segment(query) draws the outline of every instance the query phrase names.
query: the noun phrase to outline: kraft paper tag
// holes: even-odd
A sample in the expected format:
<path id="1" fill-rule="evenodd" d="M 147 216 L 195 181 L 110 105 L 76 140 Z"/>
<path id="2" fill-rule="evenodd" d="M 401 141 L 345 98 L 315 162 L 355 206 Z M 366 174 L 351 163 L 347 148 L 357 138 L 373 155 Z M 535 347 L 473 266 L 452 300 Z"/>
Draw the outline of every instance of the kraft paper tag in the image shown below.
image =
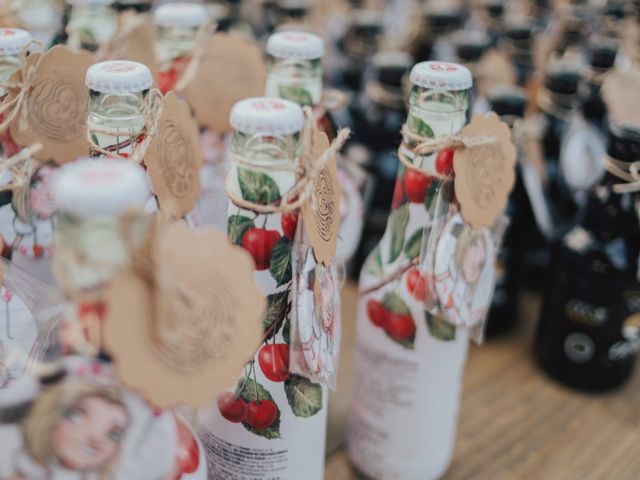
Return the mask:
<path id="1" fill-rule="evenodd" d="M 616 121 L 623 124 L 640 125 L 640 110 L 638 102 L 633 99 L 637 99 L 638 91 L 640 91 L 640 69 L 635 67 L 627 71 L 614 70 L 606 76 L 602 86 L 601 92 L 607 106 L 609 116 Z"/>
<path id="2" fill-rule="evenodd" d="M 10 125 L 11 133 L 17 144 L 25 146 L 41 142 L 43 148 L 33 156 L 40 161 L 52 160 L 60 165 L 87 154 L 89 148 L 86 137 L 88 90 L 84 83 L 86 71 L 94 61 L 94 57 L 87 51 L 75 51 L 65 46 L 56 46 L 44 54 L 33 54 L 26 59 L 27 65 L 10 80 L 29 81 L 30 87 L 15 118 Z M 20 92 L 13 90 L 7 94 L 6 102 L 13 100 Z M 30 66 L 35 68 L 29 79 L 25 78 L 24 73 Z"/>
<path id="3" fill-rule="evenodd" d="M 339 204 L 340 200 L 340 188 L 337 173 L 337 162 L 335 154 L 330 158 L 319 171 L 314 181 L 312 192 L 307 202 L 302 206 L 303 224 L 312 247 L 317 261 L 325 265 L 329 265 L 336 252 L 337 240 L 340 224 Z M 314 127 L 311 134 L 309 155 L 312 162 L 317 162 L 330 145 L 327 135 Z"/>
<path id="4" fill-rule="evenodd" d="M 479 92 L 484 96 L 488 95 L 490 88 L 496 85 L 516 85 L 517 79 L 517 73 L 513 64 L 504 53 L 492 49 L 485 53 L 476 68 L 476 73 L 478 88 Z"/>
<path id="5" fill-rule="evenodd" d="M 193 210 L 200 193 L 200 171 L 203 163 L 199 143 L 199 131 L 198 126 L 192 116 L 188 105 L 182 101 L 173 93 L 169 92 L 164 98 L 161 117 L 158 122 L 157 131 L 145 154 L 144 161 L 152 186 L 152 190 L 158 198 L 160 210 L 164 213 L 176 219 L 181 218 Z"/>
<path id="6" fill-rule="evenodd" d="M 506 207 L 508 197 L 515 183 L 515 173 L 516 151 L 511 139 L 511 132 L 507 124 L 501 121 L 494 111 L 484 115 L 474 115 L 470 123 L 462 129 L 461 135 L 467 139 L 480 138 L 495 138 L 498 142 L 489 142 L 456 150 L 454 155 L 455 193 L 460 204 L 463 218 L 474 229 L 491 226 Z"/>
<path id="7" fill-rule="evenodd" d="M 248 253 L 229 244 L 224 234 L 210 227 L 193 232 L 182 222 L 159 226 L 154 236 L 150 262 L 152 269 L 143 276 L 131 269 L 122 271 L 113 280 L 106 294 L 107 309 L 104 334 L 107 350 L 114 358 L 119 377 L 123 383 L 140 392 L 153 404 L 162 407 L 184 404 L 194 407 L 204 406 L 213 400 L 218 392 L 234 383 L 243 366 L 260 342 L 262 331 L 261 321 L 265 303 L 263 294 L 253 281 L 253 262 Z"/>
<path id="8" fill-rule="evenodd" d="M 119 17 L 119 30 L 110 42 L 107 51 L 107 58 L 115 60 L 126 60 L 138 62 L 148 66 L 155 79 L 157 74 L 157 65 L 154 46 L 155 44 L 155 30 L 153 24 L 149 21 L 147 16 L 130 12 L 124 12 Z"/>
<path id="9" fill-rule="evenodd" d="M 231 131 L 229 116 L 232 106 L 238 101 L 245 98 L 263 95 L 266 76 L 266 67 L 261 50 L 251 41 L 237 34 L 216 33 L 208 40 L 192 78 L 183 90 L 194 112 L 196 119 L 200 125 L 220 133 Z M 184 75 L 190 75 L 191 65 Z"/>

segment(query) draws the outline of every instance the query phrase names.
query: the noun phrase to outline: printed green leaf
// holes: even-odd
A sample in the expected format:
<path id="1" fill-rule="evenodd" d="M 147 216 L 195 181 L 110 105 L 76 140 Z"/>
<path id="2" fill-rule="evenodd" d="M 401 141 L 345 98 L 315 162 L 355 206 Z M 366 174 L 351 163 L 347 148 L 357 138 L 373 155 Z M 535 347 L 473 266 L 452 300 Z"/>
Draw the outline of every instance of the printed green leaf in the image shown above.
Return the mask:
<path id="1" fill-rule="evenodd" d="M 282 236 L 276 244 L 271 254 L 270 265 L 269 269 L 273 278 L 276 280 L 278 287 L 292 280 L 292 273 L 291 254 L 293 242 Z"/>
<path id="2" fill-rule="evenodd" d="M 290 344 L 290 321 L 289 317 L 287 317 L 284 323 L 284 328 L 283 326 L 282 333 L 283 341 L 288 344 Z"/>
<path id="3" fill-rule="evenodd" d="M 312 382 L 306 378 L 298 375 L 292 374 L 285 382 L 285 391 L 288 402 L 295 416 L 306 418 L 310 417 L 316 414 L 321 410 L 323 405 L 322 398 L 322 389 L 320 385 Z"/>
<path id="4" fill-rule="evenodd" d="M 434 138 L 435 136 L 433 131 L 431 127 L 425 122 L 419 118 L 414 115 L 410 115 L 408 120 L 409 128 L 412 132 L 423 137 Z"/>
<path id="5" fill-rule="evenodd" d="M 436 201 L 440 184 L 441 183 L 437 179 L 433 179 L 428 186 L 427 191 L 425 197 L 425 204 L 424 202 L 425 207 L 428 212 L 433 213 L 436 206 Z"/>
<path id="6" fill-rule="evenodd" d="M 392 214 L 392 236 L 390 246 L 389 262 L 392 262 L 396 260 L 402 251 L 404 245 L 405 235 L 405 230 L 409 220 L 409 205 L 403 205 L 395 210 Z"/>
<path id="7" fill-rule="evenodd" d="M 228 234 L 233 244 L 240 246 L 242 245 L 242 240 L 244 235 L 248 229 L 254 226 L 253 220 L 248 217 L 240 215 L 231 215 L 228 219 Z"/>
<path id="8" fill-rule="evenodd" d="M 277 185 L 271 177 L 264 173 L 246 169 L 238 168 L 238 179 L 241 192 L 243 199 L 252 202 L 260 204 L 268 204 L 276 202 L 281 196 Z"/>
<path id="9" fill-rule="evenodd" d="M 399 314 L 410 314 L 410 309 L 401 297 L 397 294 L 390 291 L 386 292 L 381 301 L 384 306 L 388 311 L 393 312 Z"/>
<path id="10" fill-rule="evenodd" d="M 434 337 L 444 341 L 451 341 L 455 339 L 456 331 L 456 327 L 448 322 L 437 316 L 433 315 L 428 312 L 425 312 L 426 317 L 426 321 L 429 332 Z"/>
<path id="11" fill-rule="evenodd" d="M 267 308 L 265 317 L 263 321 L 263 331 L 265 332 L 275 324 L 277 325 L 268 338 L 272 338 L 282 327 L 289 310 L 288 300 L 289 296 L 289 290 L 278 292 L 267 296 Z"/>
<path id="12" fill-rule="evenodd" d="M 267 400 L 274 401 L 268 390 L 260 384 L 256 382 L 252 379 L 248 378 L 242 390 L 238 395 L 246 402 Z M 277 416 L 274 422 L 269 428 L 260 430 L 250 427 L 246 422 L 242 422 L 242 426 L 250 432 L 268 439 L 274 439 L 281 438 L 279 429 L 281 412 L 276 403 L 278 411 Z M 244 382 L 244 379 L 239 382 L 238 388 L 240 388 Z"/>
<path id="13" fill-rule="evenodd" d="M 292 101 L 302 106 L 312 106 L 314 102 L 310 94 L 307 90 L 302 87 L 288 86 L 282 85 L 278 87 L 279 95 L 281 98 Z"/>
<path id="14" fill-rule="evenodd" d="M 413 260 L 419 256 L 421 248 L 423 236 L 423 228 L 419 228 L 416 232 L 414 232 L 404 246 L 404 250 L 405 254 L 408 258 Z"/>
<path id="15" fill-rule="evenodd" d="M 381 251 L 379 245 L 370 253 L 367 259 L 364 268 L 367 273 L 378 278 L 382 277 L 384 273 L 382 265 Z"/>
<path id="16" fill-rule="evenodd" d="M 415 333 L 410 337 L 406 339 L 402 340 L 401 340 L 394 338 L 389 335 L 387 335 L 390 339 L 404 348 L 408 350 L 414 350 L 415 348 Z"/>

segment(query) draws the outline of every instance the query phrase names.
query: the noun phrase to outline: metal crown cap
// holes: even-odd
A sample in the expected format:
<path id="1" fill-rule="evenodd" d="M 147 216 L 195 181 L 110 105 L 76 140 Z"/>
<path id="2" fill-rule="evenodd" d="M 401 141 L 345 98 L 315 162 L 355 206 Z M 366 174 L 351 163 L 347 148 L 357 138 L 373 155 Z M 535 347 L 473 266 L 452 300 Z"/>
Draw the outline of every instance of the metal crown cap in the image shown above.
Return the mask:
<path id="1" fill-rule="evenodd" d="M 209 17 L 209 13 L 204 5 L 200 4 L 185 2 L 178 2 L 161 5 L 154 11 L 154 21 L 156 25 L 166 27 L 178 27 L 193 28 L 198 27 L 204 23 Z"/>
<path id="2" fill-rule="evenodd" d="M 465 67 L 454 63 L 434 61 L 425 61 L 417 64 L 411 69 L 410 78 L 411 82 L 416 85 L 425 88 L 441 89 L 449 91 L 467 90 L 472 87 L 473 83 L 471 72 Z"/>
<path id="3" fill-rule="evenodd" d="M 325 52 L 325 47 L 323 39 L 317 35 L 310 33 L 299 31 L 283 31 L 271 35 L 268 39 L 266 46 L 266 52 L 274 57 L 298 60 L 309 60 L 321 58 Z"/>
<path id="4" fill-rule="evenodd" d="M 150 195 L 150 191 L 146 174 L 142 166 L 125 160 L 113 159 L 100 159 L 82 158 L 61 167 L 56 177 L 53 188 L 53 194 L 59 211 L 83 218 L 98 216 L 117 216 L 131 209 L 143 209 Z"/>
<path id="5" fill-rule="evenodd" d="M 16 55 L 20 53 L 22 49 L 31 39 L 30 33 L 24 30 L 15 28 L 0 28 L 0 55 Z"/>
<path id="6" fill-rule="evenodd" d="M 262 97 L 255 97 L 242 100 L 236 103 L 231 110 L 230 123 L 233 129 L 248 134 L 283 135 L 288 135 L 301 131 L 304 125 L 304 116 L 302 108 L 296 103 L 282 99 Z"/>
<path id="7" fill-rule="evenodd" d="M 141 63 L 131 61 L 119 60 L 114 61 L 107 61 L 94 64 L 87 70 L 85 82 L 87 87 L 92 90 L 103 93 L 111 93 L 118 94 L 139 92 L 150 88 L 153 84 L 153 78 L 151 72 L 147 66 Z"/>

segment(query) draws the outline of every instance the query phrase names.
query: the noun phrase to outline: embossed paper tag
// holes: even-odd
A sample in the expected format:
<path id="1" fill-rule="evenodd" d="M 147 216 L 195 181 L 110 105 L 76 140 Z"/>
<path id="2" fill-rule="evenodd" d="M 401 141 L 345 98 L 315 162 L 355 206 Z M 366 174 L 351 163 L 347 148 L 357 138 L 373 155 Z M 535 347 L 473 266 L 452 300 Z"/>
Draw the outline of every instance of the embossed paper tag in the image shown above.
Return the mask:
<path id="1" fill-rule="evenodd" d="M 232 106 L 238 101 L 245 98 L 263 95 L 266 76 L 266 69 L 261 50 L 251 41 L 238 34 L 215 33 L 208 41 L 193 76 L 184 89 L 187 101 L 191 106 L 199 124 L 220 133 L 231 131 L 229 116 Z M 184 75 L 189 75 L 188 70 Z"/>
<path id="2" fill-rule="evenodd" d="M 253 281 L 253 262 L 250 256 L 240 248 L 230 245 L 224 234 L 210 227 L 193 232 L 182 222 L 160 225 L 153 238 L 149 269 L 124 270 L 114 278 L 106 294 L 107 308 L 105 327 L 105 343 L 108 351 L 114 358 L 118 374 L 123 383 L 140 392 L 154 405 L 165 407 L 181 404 L 197 407 L 210 403 L 219 391 L 234 383 L 243 366 L 260 342 L 262 331 L 261 321 L 265 303 L 263 294 Z"/>
<path id="3" fill-rule="evenodd" d="M 337 240 L 340 224 L 339 206 L 340 198 L 340 190 L 337 173 L 337 161 L 334 153 L 320 170 L 314 180 L 312 192 L 307 202 L 302 206 L 303 224 L 305 228 L 305 232 L 308 236 L 317 261 L 326 265 L 330 263 L 336 251 Z M 313 127 L 309 154 L 312 162 L 317 162 L 330 145 L 327 135 Z"/>
<path id="4" fill-rule="evenodd" d="M 43 148 L 33 156 L 40 161 L 53 160 L 58 164 L 62 164 L 87 154 L 89 148 L 86 137 L 88 90 L 84 82 L 86 71 L 94 61 L 93 55 L 85 51 L 75 51 L 65 46 L 56 46 L 44 54 L 35 54 L 28 57 L 26 67 L 12 78 L 25 83 L 24 88 L 28 89 L 15 118 L 10 125 L 11 134 L 18 145 L 26 146 L 41 142 Z M 10 90 L 4 102 L 10 102 L 19 95 L 18 91 Z M 28 69 L 34 69 L 27 78 L 23 73 Z"/>
<path id="5" fill-rule="evenodd" d="M 157 65 L 154 48 L 155 40 L 155 32 L 153 24 L 149 21 L 146 15 L 137 14 L 133 12 L 124 12 L 119 17 L 119 30 L 109 43 L 107 54 L 107 58 L 115 60 L 126 60 L 140 62 L 149 67 L 155 79 L 157 75 Z"/>
<path id="6" fill-rule="evenodd" d="M 624 124 L 640 125 L 640 109 L 637 101 L 633 101 L 637 96 L 640 89 L 640 69 L 636 67 L 626 71 L 615 70 L 608 74 L 605 79 L 602 86 L 601 92 L 607 106 L 609 116 L 617 122 Z"/>
<path id="7" fill-rule="evenodd" d="M 494 49 L 491 49 L 484 55 L 477 66 L 476 74 L 478 89 L 482 94 L 486 96 L 491 88 L 496 85 L 515 85 L 517 80 L 517 73 L 513 64 L 506 56 L 505 54 Z"/>
<path id="8" fill-rule="evenodd" d="M 494 111 L 484 115 L 474 115 L 470 123 L 462 129 L 461 135 L 468 139 L 478 139 L 478 144 L 464 148 L 457 149 L 454 156 L 455 194 L 461 206 L 461 212 L 464 219 L 474 229 L 491 226 L 506 206 L 509 195 L 515 183 L 515 171 L 516 151 L 511 139 L 511 132 L 507 124 L 501 121 Z M 495 143 L 489 140 L 495 138 Z"/>
<path id="9" fill-rule="evenodd" d="M 156 135 L 147 150 L 144 160 L 151 182 L 153 191 L 158 198 L 160 210 L 176 219 L 183 217 L 193 209 L 200 193 L 200 172 L 202 164 L 202 160 L 199 142 L 199 131 L 198 126 L 191 114 L 189 107 L 186 103 L 178 99 L 174 93 L 170 92 L 164 97 L 162 114 L 159 120 Z"/>

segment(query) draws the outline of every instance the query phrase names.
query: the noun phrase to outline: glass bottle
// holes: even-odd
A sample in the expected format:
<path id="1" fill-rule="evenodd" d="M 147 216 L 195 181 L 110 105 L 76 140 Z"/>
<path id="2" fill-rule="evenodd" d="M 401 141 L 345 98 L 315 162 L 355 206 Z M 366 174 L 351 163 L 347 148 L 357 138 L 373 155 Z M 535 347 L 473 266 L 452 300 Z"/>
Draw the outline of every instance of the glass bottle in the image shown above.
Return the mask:
<path id="1" fill-rule="evenodd" d="M 518 163 L 516 182 L 508 202 L 506 214 L 510 222 L 503 239 L 496 263 L 496 279 L 495 290 L 489 314 L 485 328 L 486 337 L 502 334 L 511 331 L 518 323 L 518 312 L 519 295 L 522 285 L 522 261 L 527 228 L 535 221 L 523 181 L 520 165 Z M 527 105 L 527 98 L 525 90 L 519 87 L 503 86 L 498 86 L 490 91 L 489 98 L 491 109 L 513 128 L 519 120 L 523 119 Z"/>
<path id="2" fill-rule="evenodd" d="M 413 65 L 413 60 L 410 55 L 399 51 L 382 51 L 374 56 L 365 73 L 365 80 L 363 90 L 349 108 L 353 123 L 353 131 L 350 141 L 350 148 L 360 145 L 366 148 L 366 168 L 371 178 L 370 193 L 364 195 L 365 207 L 365 218 L 362 239 L 355 257 L 354 272 L 360 272 L 360 267 L 370 252 L 378 243 L 384 232 L 396 182 L 398 167 L 397 144 L 400 137 L 399 132 L 407 114 L 406 101 L 402 83 Z"/>
<path id="3" fill-rule="evenodd" d="M 66 0 L 70 7 L 69 19 L 66 27 L 66 31 L 68 36 L 67 44 L 73 48 L 78 49 L 82 48 L 94 52 L 101 47 L 106 45 L 116 33 L 117 29 L 117 14 L 113 0 Z"/>
<path id="4" fill-rule="evenodd" d="M 350 411 L 347 438 L 348 457 L 356 469 L 367 477 L 382 480 L 394 479 L 423 480 L 438 478 L 447 469 L 453 453 L 462 376 L 467 355 L 469 332 L 464 328 L 455 329 L 439 318 L 425 314 L 426 286 L 417 269 L 411 267 L 413 258 L 405 247 L 414 235 L 421 239 L 420 229 L 431 223 L 425 203 L 434 193 L 427 188 L 433 179 L 402 167 L 399 171 L 388 227 L 380 243 L 369 256 L 363 268 L 359 282 L 360 297 L 357 322 L 357 346 L 355 358 L 355 392 Z M 412 89 L 409 99 L 408 127 L 412 133 L 428 137 L 430 129 L 435 137 L 457 133 L 467 121 L 472 77 L 468 69 L 455 64 L 439 62 L 422 62 L 413 67 L 411 74 Z M 438 154 L 420 157 L 423 166 L 431 164 L 435 175 L 450 170 L 447 161 L 435 161 Z M 407 222 L 396 222 L 396 217 L 407 218 Z"/>
<path id="5" fill-rule="evenodd" d="M 452 42 L 455 49 L 455 59 L 456 63 L 463 65 L 469 69 L 475 77 L 477 71 L 477 66 L 490 45 L 490 38 L 484 32 L 477 30 L 460 30 L 451 35 Z M 488 112 L 488 101 L 480 92 L 478 88 L 474 88 L 472 92 L 472 103 L 471 112 L 482 114 Z"/>
<path id="6" fill-rule="evenodd" d="M 153 82 L 153 78 L 148 67 L 137 62 L 118 60 L 101 62 L 93 65 L 87 70 L 85 83 L 89 89 L 88 120 L 88 128 L 92 137 L 92 141 L 104 151 L 113 152 L 113 155 L 126 158 L 131 156 L 136 147 L 142 140 L 146 122 L 144 109 L 145 99 Z M 92 146 L 91 157 L 99 157 L 106 155 Z"/>
<path id="7" fill-rule="evenodd" d="M 50 45 L 54 37 L 61 27 L 62 23 L 62 8 L 60 4 L 47 0 L 28 0 L 21 3 L 17 15 L 25 29 L 27 29 L 35 39 L 40 41 L 46 46 Z"/>
<path id="8" fill-rule="evenodd" d="M 156 26 L 156 60 L 158 64 L 158 87 L 164 95 L 171 90 L 186 67 L 196 46 L 198 30 L 209 19 L 209 13 L 204 5 L 193 3 L 185 3 L 180 2 L 161 5 L 154 11 L 154 22 Z"/>
<path id="9" fill-rule="evenodd" d="M 605 75 L 614 67 L 618 50 L 616 42 L 604 37 L 595 37 L 589 42 L 588 49 L 588 64 L 585 69 L 583 76 L 589 90 L 588 94 L 582 106 L 582 110 L 585 118 L 601 132 L 605 133 L 607 129 L 606 120 L 606 107 L 600 93 L 600 88 Z"/>
<path id="10" fill-rule="evenodd" d="M 152 218 L 144 214 L 143 210 L 149 191 L 145 172 L 141 166 L 119 159 L 81 159 L 61 167 L 55 186 L 54 195 L 58 206 L 59 226 L 56 235 L 56 273 L 60 284 L 67 297 L 59 333 L 63 352 L 68 359 L 70 353 L 81 353 L 92 359 L 97 356 L 103 361 L 105 370 L 112 364 L 102 350 L 101 331 L 105 308 L 101 300 L 104 290 L 118 269 L 128 266 L 133 260 L 134 251 L 142 246 L 148 237 Z M 150 480 L 159 478 L 206 479 L 206 462 L 195 433 L 180 416 L 171 410 L 154 408 L 138 398 L 137 404 L 127 425 L 129 442 L 124 444 L 115 467 L 117 477 Z"/>
<path id="11" fill-rule="evenodd" d="M 548 278 L 535 344 L 535 352 L 540 365 L 550 376 L 567 385 L 584 390 L 608 390 L 621 385 L 628 380 L 634 366 L 636 354 L 640 346 L 640 324 L 637 319 L 640 308 L 640 287 L 637 277 L 637 262 L 640 251 L 640 230 L 638 220 L 636 194 L 617 194 L 611 186 L 622 181 L 607 172 L 602 180 L 590 191 L 581 221 L 562 237 L 554 247 L 553 270 Z M 624 169 L 640 158 L 640 126 L 609 124 L 607 156 Z"/>
<path id="12" fill-rule="evenodd" d="M 152 0 L 116 0 L 115 7 L 118 12 L 133 11 L 139 14 L 143 14 L 148 12 L 151 10 L 153 2 Z"/>
<path id="13" fill-rule="evenodd" d="M 535 40 L 536 26 L 530 19 L 516 15 L 509 15 L 504 18 L 503 36 L 501 42 L 516 68 L 518 80 L 518 85 L 523 86 L 528 84 L 532 73 L 534 69 L 533 64 L 533 52 Z"/>
<path id="14" fill-rule="evenodd" d="M 270 98 L 250 98 L 238 102 L 231 111 L 230 123 L 233 129 L 231 144 L 230 198 L 228 231 L 232 241 L 246 249 L 253 257 L 256 267 L 254 278 L 264 290 L 271 312 L 265 320 L 266 327 L 264 341 L 248 364 L 235 389 L 221 395 L 209 418 L 203 422 L 201 438 L 209 454 L 212 478 L 233 478 L 239 480 L 272 479 L 300 479 L 319 480 L 323 478 L 327 407 L 327 388 L 289 372 L 289 297 L 292 287 L 290 262 L 292 249 L 296 239 L 297 212 L 260 214 L 233 204 L 233 195 L 258 204 L 277 204 L 297 182 L 295 166 L 301 152 L 300 134 L 305 122 L 301 108 L 293 102 Z M 298 386 L 306 391 L 305 406 L 294 403 Z"/>

